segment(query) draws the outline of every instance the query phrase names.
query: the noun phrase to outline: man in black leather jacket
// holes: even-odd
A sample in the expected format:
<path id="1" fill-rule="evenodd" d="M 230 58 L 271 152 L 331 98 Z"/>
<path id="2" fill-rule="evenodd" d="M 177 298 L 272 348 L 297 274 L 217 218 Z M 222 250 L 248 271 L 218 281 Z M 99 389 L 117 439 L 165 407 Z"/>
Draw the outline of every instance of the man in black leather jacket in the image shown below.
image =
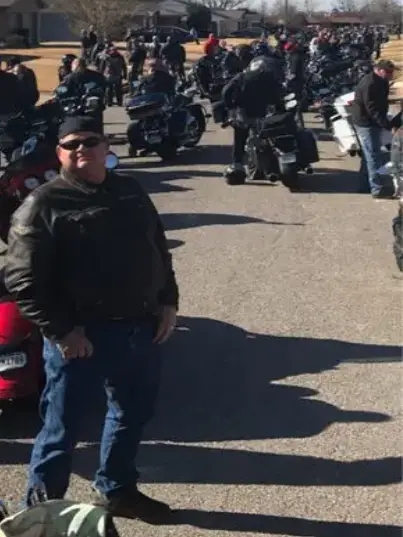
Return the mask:
<path id="1" fill-rule="evenodd" d="M 267 112 L 268 106 L 273 105 L 279 112 L 284 110 L 282 87 L 277 78 L 271 58 L 265 57 L 257 57 L 251 62 L 246 70 L 233 78 L 223 89 L 222 96 L 226 108 L 234 111 L 236 117 L 234 125 L 233 164 L 226 169 L 225 175 L 229 184 L 241 184 L 245 181 L 246 175 L 243 165 L 245 146 L 249 132 L 250 121 L 257 118 L 264 118 Z M 239 177 L 239 182 L 234 178 Z"/>
<path id="2" fill-rule="evenodd" d="M 154 205 L 135 179 L 105 170 L 107 144 L 93 118 L 69 117 L 61 126 L 57 151 L 62 167 L 59 177 L 34 191 L 14 214 L 8 242 L 9 246 L 5 267 L 5 285 L 15 297 L 22 315 L 40 328 L 44 337 L 44 358 L 46 384 L 41 406 L 44 424 L 36 440 L 31 459 L 27 496 L 28 505 L 38 489 L 45 491 L 49 499 L 63 498 L 68 486 L 72 454 L 77 438 L 78 422 L 93 396 L 92 388 L 105 386 L 108 408 L 100 450 L 100 467 L 96 474 L 93 487 L 99 500 L 113 515 L 135 517 L 155 523 L 167 522 L 171 514 L 169 506 L 143 495 L 138 489 L 135 459 L 143 428 L 152 415 L 158 388 L 160 367 L 159 344 L 169 338 L 175 326 L 178 301 L 178 290 L 162 225 Z"/>
<path id="3" fill-rule="evenodd" d="M 168 72 L 168 68 L 161 59 L 156 59 L 149 62 L 149 73 L 143 80 L 140 86 L 140 90 L 144 93 L 165 93 L 172 97 L 175 93 L 175 88 L 176 82 L 174 77 Z"/>
<path id="4" fill-rule="evenodd" d="M 0 115 L 11 115 L 22 110 L 24 106 L 24 95 L 18 78 L 12 73 L 4 71 L 0 69 Z"/>

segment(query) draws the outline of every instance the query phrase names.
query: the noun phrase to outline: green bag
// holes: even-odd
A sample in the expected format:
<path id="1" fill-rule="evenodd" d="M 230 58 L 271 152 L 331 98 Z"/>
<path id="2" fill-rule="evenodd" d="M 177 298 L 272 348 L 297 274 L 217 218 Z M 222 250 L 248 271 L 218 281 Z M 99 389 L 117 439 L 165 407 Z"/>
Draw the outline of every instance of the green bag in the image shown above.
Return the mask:
<path id="1" fill-rule="evenodd" d="M 64 500 L 50 500 L 19 512 L 4 519 L 0 524 L 0 537 L 118 537 L 112 518 L 104 508 L 93 505 Z"/>

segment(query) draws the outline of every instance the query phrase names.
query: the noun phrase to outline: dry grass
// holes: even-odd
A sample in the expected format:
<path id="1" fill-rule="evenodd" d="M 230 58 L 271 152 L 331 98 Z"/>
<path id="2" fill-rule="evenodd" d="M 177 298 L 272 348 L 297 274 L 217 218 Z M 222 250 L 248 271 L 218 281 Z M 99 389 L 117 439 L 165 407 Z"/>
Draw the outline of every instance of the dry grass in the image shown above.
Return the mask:
<path id="1" fill-rule="evenodd" d="M 77 53 L 78 47 L 72 43 L 66 44 L 66 47 L 61 48 L 55 47 L 43 47 L 31 49 L 7 49 L 0 51 L 0 55 L 5 54 L 12 54 L 32 56 L 37 58 L 27 62 L 32 69 L 33 68 L 37 76 L 39 89 L 43 93 L 51 93 L 58 84 L 57 73 L 57 68 L 63 55 L 69 53 Z M 395 96 L 403 96 L 403 40 L 391 40 L 385 47 L 383 51 L 382 57 L 393 60 L 402 67 L 402 71 L 398 75 L 395 88 Z M 192 43 L 186 45 L 187 56 L 189 61 L 194 61 L 203 54 L 203 41 L 198 45 Z M 252 39 L 226 39 L 228 45 L 234 45 L 246 43 L 250 43 Z"/>
<path id="2" fill-rule="evenodd" d="M 64 54 L 73 53 L 77 53 L 79 47 L 72 45 L 61 48 L 57 47 L 44 47 L 29 49 L 6 49 L 0 51 L 0 55 L 14 54 L 18 55 L 33 56 L 38 58 L 31 60 L 26 63 L 35 71 L 41 93 L 51 93 L 58 84 L 57 72 L 57 68 L 60 63 L 60 59 Z M 194 43 L 186 45 L 187 56 L 189 61 L 193 61 L 200 57 L 203 53 L 203 41 L 198 46 Z M 228 39 L 227 42 L 234 45 L 242 43 L 246 43 L 252 41 L 245 39 Z M 119 43 L 118 45 L 124 45 Z"/>

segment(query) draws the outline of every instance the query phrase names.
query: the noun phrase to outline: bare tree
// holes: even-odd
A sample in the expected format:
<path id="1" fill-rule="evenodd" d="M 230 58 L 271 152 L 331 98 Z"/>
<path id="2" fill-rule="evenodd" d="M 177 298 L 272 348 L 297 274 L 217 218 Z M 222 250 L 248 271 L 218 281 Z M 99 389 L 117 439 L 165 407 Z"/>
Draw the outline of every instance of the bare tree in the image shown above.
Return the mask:
<path id="1" fill-rule="evenodd" d="M 358 6 L 356 0 L 336 0 L 333 4 L 334 9 L 341 12 L 354 12 L 358 11 Z"/>
<path id="2" fill-rule="evenodd" d="M 264 17 L 268 15 L 270 10 L 269 9 L 269 5 L 268 0 L 261 0 L 256 9 L 256 11 Z"/>
<path id="3" fill-rule="evenodd" d="M 51 0 L 51 6 L 65 13 L 71 25 L 77 30 L 92 24 L 100 34 L 106 34 L 117 37 L 121 35 L 126 29 L 131 17 L 135 16 L 136 10 L 141 6 L 130 0 L 67 0 Z M 142 7 L 147 5 L 151 0 L 142 1 Z"/>
<path id="4" fill-rule="evenodd" d="M 393 22 L 398 23 L 402 18 L 402 5 L 396 0 L 368 0 L 362 7 L 361 11 L 370 22 L 376 24 L 394 23 Z"/>
<path id="5" fill-rule="evenodd" d="M 270 13 L 271 16 L 283 21 L 286 23 L 288 21 L 298 13 L 298 9 L 296 5 L 289 0 L 285 3 L 284 0 L 275 0 L 271 6 Z"/>
<path id="6" fill-rule="evenodd" d="M 247 7 L 246 0 L 200 0 L 200 3 L 211 9 L 242 9 Z"/>
<path id="7" fill-rule="evenodd" d="M 303 4 L 304 6 L 304 10 L 307 15 L 311 15 L 317 10 L 318 4 L 317 0 L 304 0 Z"/>

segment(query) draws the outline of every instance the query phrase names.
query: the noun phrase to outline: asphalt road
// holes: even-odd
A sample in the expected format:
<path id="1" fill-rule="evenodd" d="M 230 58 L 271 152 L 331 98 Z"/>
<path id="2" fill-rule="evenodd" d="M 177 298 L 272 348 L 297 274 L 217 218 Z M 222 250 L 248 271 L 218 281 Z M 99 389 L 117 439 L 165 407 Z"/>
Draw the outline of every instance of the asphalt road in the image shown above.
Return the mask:
<path id="1" fill-rule="evenodd" d="M 157 528 L 136 521 L 118 520 L 118 527 L 124 537 L 256 535 L 306 537 L 400 537 L 401 425 L 398 420 L 401 407 L 400 349 L 401 323 L 401 280 L 391 252 L 391 220 L 397 209 L 395 201 L 373 201 L 369 196 L 356 194 L 358 160 L 338 156 L 333 142 L 320 142 L 322 160 L 314 176 L 306 178 L 307 192 L 293 194 L 283 187 L 255 184 L 229 188 L 222 179 L 222 169 L 230 160 L 230 130 L 221 131 L 211 123 L 199 149 L 183 152 L 173 166 L 161 165 L 157 157 L 121 161 L 123 170 L 139 179 L 152 196 L 165 222 L 181 291 L 180 318 L 176 332 L 167 346 L 163 382 L 157 416 L 148 429 L 139 459 L 143 490 L 179 509 L 177 525 Z M 22 496 L 32 439 L 39 425 L 34 413 L 18 411 L 0 418 L 0 498 L 15 500 Z M 89 482 L 96 467 L 99 430 L 95 416 L 85 426 L 75 460 L 70 495 L 78 500 L 89 500 Z M 107 113 L 108 131 L 124 132 L 125 113 L 115 108 Z M 125 147 L 116 147 L 124 157 Z"/>

